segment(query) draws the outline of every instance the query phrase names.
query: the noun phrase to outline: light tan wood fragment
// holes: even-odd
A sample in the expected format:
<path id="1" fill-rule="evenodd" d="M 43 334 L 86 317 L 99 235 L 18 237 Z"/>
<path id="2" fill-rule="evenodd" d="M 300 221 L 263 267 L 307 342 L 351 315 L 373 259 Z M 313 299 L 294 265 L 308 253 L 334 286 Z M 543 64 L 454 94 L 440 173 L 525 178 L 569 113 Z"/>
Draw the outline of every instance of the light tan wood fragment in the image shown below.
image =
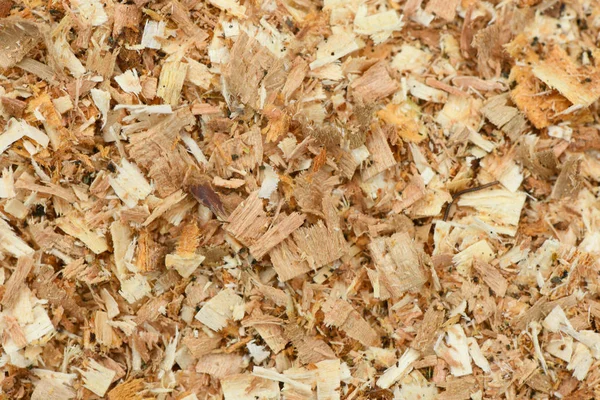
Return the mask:
<path id="1" fill-rule="evenodd" d="M 260 259 L 302 225 L 305 219 L 305 215 L 295 212 L 294 212 L 283 219 L 276 225 L 271 228 L 254 243 L 249 248 L 251 253 L 255 258 Z"/>
<path id="2" fill-rule="evenodd" d="M 336 299 L 330 298 L 322 305 L 322 309 L 325 314 L 324 323 L 335 326 L 346 332 L 347 335 L 366 346 L 380 346 L 380 338 L 376 331 L 362 317 L 352 306 L 342 299 Z"/>
<path id="3" fill-rule="evenodd" d="M 497 296 L 502 297 L 506 294 L 506 291 L 508 287 L 508 282 L 498 270 L 498 269 L 487 263 L 482 261 L 475 261 L 473 265 L 475 270 L 480 274 L 483 280 L 494 292 Z"/>
<path id="4" fill-rule="evenodd" d="M 398 83 L 391 78 L 387 70 L 386 63 L 380 62 L 374 65 L 370 68 L 359 78 L 350 85 L 354 96 L 361 101 L 365 103 L 371 103 L 388 96 L 394 93 L 399 87 Z"/>

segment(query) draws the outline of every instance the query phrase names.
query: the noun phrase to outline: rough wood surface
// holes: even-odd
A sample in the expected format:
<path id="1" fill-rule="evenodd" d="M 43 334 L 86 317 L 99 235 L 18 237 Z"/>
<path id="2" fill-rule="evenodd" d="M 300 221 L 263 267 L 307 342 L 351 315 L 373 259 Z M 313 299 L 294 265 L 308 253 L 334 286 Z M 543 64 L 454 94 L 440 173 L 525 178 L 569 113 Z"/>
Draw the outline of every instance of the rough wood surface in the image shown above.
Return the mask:
<path id="1" fill-rule="evenodd" d="M 0 0 L 0 399 L 49 400 L 90 399 L 133 400 L 288 400 L 600 399 L 600 119 L 600 2 L 589 0 L 133 0 Z"/>

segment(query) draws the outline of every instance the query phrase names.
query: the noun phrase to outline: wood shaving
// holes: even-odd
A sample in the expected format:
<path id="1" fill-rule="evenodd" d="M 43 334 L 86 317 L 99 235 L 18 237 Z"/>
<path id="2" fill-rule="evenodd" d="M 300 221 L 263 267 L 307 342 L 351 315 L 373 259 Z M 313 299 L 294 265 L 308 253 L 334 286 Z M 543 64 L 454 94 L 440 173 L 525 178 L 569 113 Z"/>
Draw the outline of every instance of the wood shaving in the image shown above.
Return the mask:
<path id="1" fill-rule="evenodd" d="M 0 364 L 3 374 L 0 391 L 5 399 L 210 400 L 342 399 L 433 400 L 600 398 L 600 267 L 599 156 L 600 52 L 598 48 L 600 5 L 597 1 L 347 0 L 180 0 L 112 2 L 99 0 L 47 1 L 0 0 Z"/>

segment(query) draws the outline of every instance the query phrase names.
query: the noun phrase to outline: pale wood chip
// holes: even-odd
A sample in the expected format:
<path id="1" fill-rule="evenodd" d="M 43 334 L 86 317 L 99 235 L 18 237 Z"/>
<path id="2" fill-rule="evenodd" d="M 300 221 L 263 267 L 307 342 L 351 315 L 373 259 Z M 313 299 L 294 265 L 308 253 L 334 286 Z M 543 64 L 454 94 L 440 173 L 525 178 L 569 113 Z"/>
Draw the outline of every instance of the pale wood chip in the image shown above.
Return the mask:
<path id="1" fill-rule="evenodd" d="M 116 36 L 122 32 L 124 28 L 138 29 L 141 21 L 141 9 L 137 5 L 127 4 L 115 4 L 114 14 L 113 35 Z"/>
<path id="2" fill-rule="evenodd" d="M 380 346 L 380 339 L 378 334 L 369 324 L 350 304 L 343 300 L 330 298 L 321 307 L 326 316 L 324 320 L 326 324 L 335 326 L 346 332 L 348 336 L 358 341 L 366 346 Z"/>
<path id="3" fill-rule="evenodd" d="M 371 131 L 371 135 L 367 136 L 366 146 L 372 158 L 372 165 L 364 169 L 362 173 L 362 179 L 366 181 L 372 178 L 382 172 L 394 166 L 396 162 L 386 137 L 381 127 L 377 126 Z"/>
<path id="4" fill-rule="evenodd" d="M 444 311 L 439 309 L 435 305 L 431 305 L 424 314 L 422 321 L 418 327 L 416 336 L 414 340 L 411 344 L 412 347 L 423 354 L 433 354 L 433 345 L 436 338 L 435 334 L 441 327 L 444 320 Z"/>
<path id="5" fill-rule="evenodd" d="M 581 187 L 581 179 L 580 170 L 582 159 L 578 157 L 572 157 L 567 160 L 563 166 L 551 193 L 551 198 L 557 199 L 574 196 Z"/>
<path id="6" fill-rule="evenodd" d="M 229 223 L 225 229 L 242 243 L 248 246 L 254 243 L 266 230 L 270 221 L 263 208 L 263 200 L 258 197 L 258 191 L 251 193 L 231 214 L 228 219 Z"/>
<path id="7" fill-rule="evenodd" d="M 471 396 L 476 393 L 480 389 L 475 378 L 471 376 L 465 376 L 467 377 L 456 378 L 448 381 L 444 383 L 445 391 L 438 396 L 438 399 L 443 400 L 467 400 L 472 398 Z"/>
<path id="8" fill-rule="evenodd" d="M 253 315 L 250 319 L 245 319 L 242 323 L 243 326 L 250 326 L 254 328 L 272 351 L 276 354 L 282 351 L 290 340 L 284 336 L 283 321 L 276 318 L 258 315 Z"/>
<path id="9" fill-rule="evenodd" d="M 4 19 L 0 21 L 0 43 L 4 43 L 0 57 L 0 68 L 7 69 L 13 66 L 24 58 L 36 45 L 43 38 L 37 24 L 25 20 L 13 19 Z"/>
<path id="10" fill-rule="evenodd" d="M 287 73 L 283 66 L 283 61 L 274 56 L 268 49 L 244 32 L 237 39 L 231 51 L 231 61 L 227 66 L 224 72 L 224 77 L 228 87 L 228 91 L 242 102 L 256 109 L 262 109 L 265 104 L 259 93 L 264 90 L 268 99 L 271 93 L 278 92 L 282 89 L 286 81 Z"/>
<path id="11" fill-rule="evenodd" d="M 228 377 L 232 375 L 239 374 L 243 369 L 243 356 L 236 354 L 207 354 L 200 358 L 195 368 L 196 372 L 205 373 L 220 379 Z"/>
<path id="12" fill-rule="evenodd" d="M 311 271 L 311 267 L 307 261 L 303 259 L 302 254 L 300 249 L 292 239 L 287 239 L 273 248 L 269 253 L 273 267 L 277 273 L 280 280 L 285 281 L 292 279 L 307 272 Z"/>
<path id="13" fill-rule="evenodd" d="M 241 374 L 237 375 L 232 375 L 225 378 L 221 379 L 221 383 L 225 400 L 254 400 L 258 398 L 266 400 L 275 400 L 280 398 L 279 386 L 277 382 L 275 381 L 262 378 L 249 374 Z"/>
<path id="14" fill-rule="evenodd" d="M 156 95 L 164 100 L 165 103 L 175 106 L 178 104 L 184 81 L 187 74 L 188 66 L 186 63 L 178 62 L 170 62 L 164 64 L 159 77 L 158 88 Z"/>
<path id="15" fill-rule="evenodd" d="M 1 301 L 3 306 L 10 308 L 18 298 L 20 290 L 25 286 L 25 281 L 34 264 L 34 258 L 26 255 L 19 258 L 15 269 L 6 283 L 5 287 L 5 291 Z"/>
<path id="16" fill-rule="evenodd" d="M 305 215 L 296 212 L 287 216 L 279 222 L 279 223 L 268 230 L 254 243 L 249 248 L 250 252 L 256 259 L 260 259 L 276 246 L 284 240 L 304 223 Z"/>
<path id="17" fill-rule="evenodd" d="M 218 348 L 221 341 L 221 337 L 216 335 L 214 336 L 209 336 L 205 334 L 199 334 L 198 337 L 191 335 L 185 336 L 182 340 L 182 344 L 185 345 L 192 355 L 196 358 L 200 358 L 205 355 L 210 354 L 214 350 Z"/>
<path id="18" fill-rule="evenodd" d="M 600 87 L 597 83 L 600 76 L 600 72 L 597 68 L 583 67 L 578 67 L 561 47 L 557 46 L 552 46 L 546 57 L 535 64 L 532 70 L 533 75 L 544 82 L 549 86 L 556 89 L 568 99 L 573 105 L 578 106 L 587 107 L 600 97 Z M 581 78 L 588 77 L 589 81 Z"/>
<path id="19" fill-rule="evenodd" d="M 433 13 L 447 21 L 451 21 L 455 18 L 456 14 L 456 10 L 461 0 L 452 0 L 448 1 L 444 0 L 430 0 L 425 7 L 425 11 Z"/>
<path id="20" fill-rule="evenodd" d="M 483 280 L 494 292 L 498 296 L 503 297 L 506 293 L 508 286 L 508 282 L 503 276 L 498 269 L 485 262 L 479 261 L 475 261 L 473 265 L 475 270 L 480 274 Z"/>
<path id="21" fill-rule="evenodd" d="M 204 41 L 208 38 L 208 34 L 203 30 L 198 27 L 190 17 L 189 12 L 183 4 L 177 0 L 171 0 L 168 6 L 170 10 L 170 15 L 174 22 L 195 42 L 198 47 L 201 47 L 205 45 Z M 148 1 L 146 0 L 137 0 L 138 6 Z"/>
<path id="22" fill-rule="evenodd" d="M 293 61 L 292 67 L 287 77 L 284 85 L 281 90 L 283 97 L 287 99 L 299 88 L 307 74 L 309 70 L 308 64 L 302 58 L 298 57 Z"/>
<path id="23" fill-rule="evenodd" d="M 195 317 L 199 321 L 214 331 L 218 331 L 224 328 L 228 322 L 234 315 L 235 308 L 243 305 L 243 299 L 230 289 L 225 289 L 221 291 L 204 305 L 198 312 Z"/>
<path id="24" fill-rule="evenodd" d="M 104 236 L 93 230 L 88 228 L 84 220 L 79 216 L 73 213 L 60 218 L 57 222 L 57 226 L 67 234 L 80 240 L 91 250 L 96 254 L 102 253 L 108 250 L 108 244 Z"/>
<path id="25" fill-rule="evenodd" d="M 317 396 L 319 400 L 335 400 L 340 399 L 340 380 L 341 376 L 340 367 L 340 359 L 335 360 L 325 360 L 316 364 L 317 370 L 316 374 L 317 382 Z"/>
<path id="26" fill-rule="evenodd" d="M 352 82 L 351 87 L 354 96 L 366 104 L 371 103 L 386 97 L 394 93 L 399 87 L 397 82 L 391 78 L 387 70 L 386 64 L 383 62 L 379 62 L 370 68 L 358 79 Z"/>
<path id="27" fill-rule="evenodd" d="M 294 324 L 289 324 L 285 326 L 284 331 L 285 335 L 292 343 L 298 352 L 298 359 L 303 364 L 309 364 L 331 359 L 337 359 L 336 355 L 326 342 L 308 334 L 300 327 Z"/>
<path id="28" fill-rule="evenodd" d="M 516 139 L 521 132 L 527 128 L 527 122 L 519 112 L 517 108 L 505 105 L 508 98 L 507 95 L 499 95 L 489 99 L 482 109 L 482 113 L 495 125 L 504 131 L 514 140 Z"/>
<path id="29" fill-rule="evenodd" d="M 375 239 L 369 244 L 369 248 L 377 269 L 380 273 L 380 278 L 383 284 L 394 297 L 400 297 L 404 292 L 412 290 L 418 290 L 427 280 L 425 275 L 420 266 L 418 254 L 414 248 L 413 242 L 407 233 L 397 233 L 390 237 L 384 237 Z"/>
<path id="30" fill-rule="evenodd" d="M 108 325 L 109 318 L 107 313 L 102 311 L 97 311 L 94 315 L 94 327 L 93 331 L 95 335 L 96 341 L 99 345 L 105 346 L 109 348 L 119 347 L 121 344 L 121 340 L 110 325 Z"/>

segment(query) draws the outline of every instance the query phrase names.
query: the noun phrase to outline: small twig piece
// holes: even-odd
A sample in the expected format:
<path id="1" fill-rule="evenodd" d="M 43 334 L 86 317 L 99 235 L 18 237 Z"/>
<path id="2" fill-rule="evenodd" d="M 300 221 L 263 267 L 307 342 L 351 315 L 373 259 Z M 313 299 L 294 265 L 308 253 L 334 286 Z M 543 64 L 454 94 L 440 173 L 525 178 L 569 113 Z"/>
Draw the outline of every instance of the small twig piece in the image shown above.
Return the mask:
<path id="1" fill-rule="evenodd" d="M 489 183 L 475 187 L 471 188 L 464 189 L 452 195 L 452 201 L 448 205 L 445 210 L 444 214 L 443 221 L 447 221 L 451 207 L 455 203 L 456 199 L 465 194 L 482 190 L 499 184 L 499 181 L 494 181 Z"/>

